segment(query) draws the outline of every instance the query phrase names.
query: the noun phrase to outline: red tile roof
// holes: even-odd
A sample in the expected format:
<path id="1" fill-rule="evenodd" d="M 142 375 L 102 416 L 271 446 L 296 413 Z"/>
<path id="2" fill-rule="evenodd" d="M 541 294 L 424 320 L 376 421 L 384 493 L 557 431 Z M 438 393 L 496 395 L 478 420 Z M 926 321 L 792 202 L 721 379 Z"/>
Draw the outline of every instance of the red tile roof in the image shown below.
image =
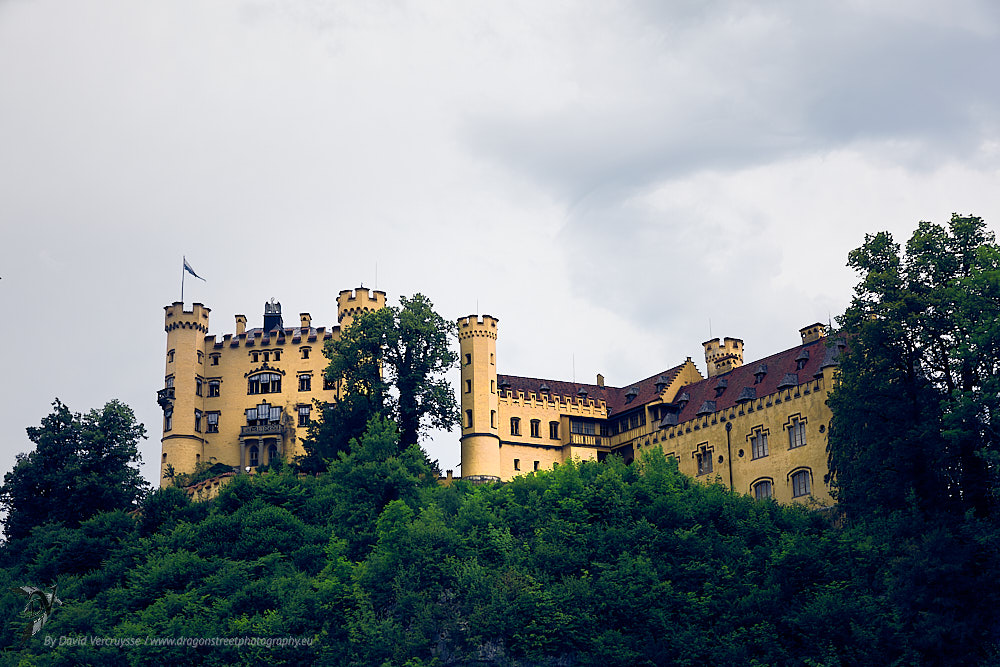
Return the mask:
<path id="1" fill-rule="evenodd" d="M 762 359 L 751 362 L 720 375 L 687 385 L 678 392 L 678 397 L 685 392 L 690 398 L 680 413 L 678 421 L 682 423 L 696 418 L 699 411 L 706 401 L 714 401 L 717 412 L 734 407 L 746 387 L 754 388 L 757 399 L 778 392 L 778 386 L 784 384 L 789 375 L 797 376 L 798 384 L 803 385 L 814 380 L 829 359 L 827 347 L 828 338 L 821 339 L 783 351 Z M 767 369 L 759 384 L 755 384 L 755 375 L 763 364 Z M 716 396 L 716 389 L 721 380 L 725 380 L 726 387 L 720 396 Z M 797 369 L 797 358 L 808 355 L 802 370 Z"/>
<path id="2" fill-rule="evenodd" d="M 659 396 L 656 386 L 662 376 L 664 384 L 669 384 L 676 378 L 684 364 L 675 367 L 623 387 L 601 386 L 594 384 L 578 383 L 547 379 L 498 374 L 498 386 L 501 391 L 510 390 L 516 396 L 518 392 L 541 394 L 543 385 L 547 386 L 552 396 L 565 396 L 574 400 L 594 399 L 595 403 L 604 400 L 609 410 L 609 417 L 655 401 Z M 631 388 L 638 390 L 632 400 L 627 400 Z M 585 398 L 578 395 L 581 388 L 588 392 Z M 505 382 L 510 384 L 504 387 Z"/>

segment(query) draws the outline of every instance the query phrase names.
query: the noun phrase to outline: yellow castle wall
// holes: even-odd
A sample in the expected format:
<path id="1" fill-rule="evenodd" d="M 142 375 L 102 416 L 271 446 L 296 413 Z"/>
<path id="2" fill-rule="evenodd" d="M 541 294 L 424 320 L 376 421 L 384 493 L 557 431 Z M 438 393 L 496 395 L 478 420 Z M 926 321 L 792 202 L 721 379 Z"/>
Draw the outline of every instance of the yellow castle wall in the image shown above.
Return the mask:
<path id="1" fill-rule="evenodd" d="M 311 419 L 318 417 L 313 400 L 332 401 L 338 396 L 335 389 L 324 390 L 323 373 L 329 362 L 323 353 L 326 328 L 317 327 L 312 341 L 309 333 L 310 317 L 304 313 L 284 325 L 299 332 L 299 342 L 291 332 L 280 338 L 274 331 L 266 339 L 259 331 L 250 339 L 246 333 L 228 334 L 221 338 L 208 335 L 209 309 L 197 303 L 186 312 L 179 302 L 165 308 L 165 327 L 167 334 L 167 355 L 164 379 L 172 378 L 174 391 L 172 424 L 169 430 L 164 427 L 161 443 L 161 486 L 166 482 L 167 467 L 171 465 L 175 473 L 192 473 L 199 462 L 208 465 L 216 462 L 242 469 L 248 465 L 248 441 L 256 441 L 259 451 L 258 464 L 270 464 L 266 441 L 274 440 L 280 456 L 287 460 L 305 453 L 301 443 L 307 434 L 307 427 L 298 425 L 298 406 L 311 406 Z M 338 318 L 346 327 L 358 312 L 385 306 L 385 293 L 362 289 L 343 291 L 338 297 Z M 264 402 L 282 409 L 280 422 L 285 433 L 268 433 L 241 437 L 241 430 L 247 423 L 245 411 Z M 248 374 L 265 369 L 269 370 L 282 376 L 280 393 L 249 394 Z M 209 432 L 208 413 L 218 413 L 218 432 Z M 305 374 L 312 376 L 309 389 L 300 391 L 299 376 Z M 213 380 L 219 383 L 218 396 L 211 396 L 210 384 Z M 236 330 L 241 332 L 245 316 L 236 315 Z M 332 340 L 340 336 L 340 325 L 330 331 Z M 202 412 L 199 431 L 195 422 L 195 410 Z M 201 396 L 196 390 L 201 379 Z"/>

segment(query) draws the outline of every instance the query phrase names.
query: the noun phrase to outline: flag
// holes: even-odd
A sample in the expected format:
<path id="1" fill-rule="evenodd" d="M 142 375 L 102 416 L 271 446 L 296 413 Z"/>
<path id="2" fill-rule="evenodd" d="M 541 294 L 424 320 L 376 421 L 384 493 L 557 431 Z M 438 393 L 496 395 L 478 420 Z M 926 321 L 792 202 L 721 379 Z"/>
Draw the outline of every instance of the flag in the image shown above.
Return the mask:
<path id="1" fill-rule="evenodd" d="M 197 274 L 186 260 L 186 258 L 183 258 L 183 267 L 185 271 L 186 271 L 195 277 L 204 281 L 206 280 Z"/>

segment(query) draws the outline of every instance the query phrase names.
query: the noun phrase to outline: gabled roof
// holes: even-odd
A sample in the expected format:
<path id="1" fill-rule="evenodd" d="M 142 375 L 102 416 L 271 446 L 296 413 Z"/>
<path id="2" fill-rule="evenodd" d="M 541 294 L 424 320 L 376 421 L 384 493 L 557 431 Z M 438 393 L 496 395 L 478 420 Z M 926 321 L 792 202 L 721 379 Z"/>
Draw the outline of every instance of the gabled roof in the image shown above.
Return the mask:
<path id="1" fill-rule="evenodd" d="M 600 386 L 594 384 L 578 383 L 547 379 L 498 374 L 498 387 L 501 391 L 510 390 L 516 395 L 518 391 L 537 394 L 548 393 L 554 396 L 563 396 L 573 400 L 584 399 L 593 399 L 596 403 L 604 399 L 611 416 L 625 412 L 659 399 L 661 393 L 657 391 L 657 384 L 669 385 L 677 376 L 685 364 L 681 364 L 663 372 L 655 374 L 638 382 L 628 384 L 624 387 Z M 550 392 L 541 392 L 542 385 L 546 385 Z M 579 395 L 581 388 L 586 392 L 586 398 Z M 634 389 L 633 399 L 627 400 Z"/>

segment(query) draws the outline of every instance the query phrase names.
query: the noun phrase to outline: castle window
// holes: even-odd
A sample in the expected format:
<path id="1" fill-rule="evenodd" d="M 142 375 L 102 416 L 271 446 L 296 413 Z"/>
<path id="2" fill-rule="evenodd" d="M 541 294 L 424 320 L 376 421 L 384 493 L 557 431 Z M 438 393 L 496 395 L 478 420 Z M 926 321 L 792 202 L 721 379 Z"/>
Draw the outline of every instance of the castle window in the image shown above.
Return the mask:
<path id="1" fill-rule="evenodd" d="M 208 397 L 220 397 L 221 382 L 220 380 L 208 380 Z"/>
<path id="2" fill-rule="evenodd" d="M 472 361 L 472 357 L 471 353 L 466 353 L 465 356 L 465 365 L 471 365 Z"/>
<path id="3" fill-rule="evenodd" d="M 335 382 L 332 380 L 324 376 L 323 385 L 323 390 L 335 390 Z"/>
<path id="4" fill-rule="evenodd" d="M 491 380 L 491 393 L 496 393 L 495 380 Z"/>
<path id="5" fill-rule="evenodd" d="M 280 361 L 281 351 L 279 350 L 274 350 L 273 353 L 274 357 L 274 361 Z"/>
<path id="6" fill-rule="evenodd" d="M 713 469 L 713 464 L 712 460 L 713 450 L 703 445 L 696 453 L 697 470 L 697 474 L 700 475 L 711 473 Z"/>
<path id="7" fill-rule="evenodd" d="M 163 430 L 168 431 L 172 430 L 172 411 L 168 411 L 164 413 L 164 425 Z"/>
<path id="8" fill-rule="evenodd" d="M 539 469 L 539 461 L 534 461 L 533 464 L 533 469 L 534 471 L 538 471 Z"/>
<path id="9" fill-rule="evenodd" d="M 491 365 L 495 363 L 494 360 L 494 353 L 490 353 L 490 363 Z"/>
<path id="10" fill-rule="evenodd" d="M 809 469 L 805 469 L 796 472 L 791 475 L 793 497 L 799 497 L 809 495 L 811 491 L 811 477 Z"/>
<path id="11" fill-rule="evenodd" d="M 311 406 L 306 405 L 304 406 L 298 406 L 298 426 L 302 427 L 307 426 L 310 422 L 310 416 Z"/>
<path id="12" fill-rule="evenodd" d="M 218 366 L 220 361 L 220 355 L 218 354 L 212 354 L 211 356 L 210 354 L 211 365 L 216 366 Z"/>
<path id="13" fill-rule="evenodd" d="M 259 361 L 259 353 L 255 351 L 251 353 L 251 361 L 255 363 Z"/>
<path id="14" fill-rule="evenodd" d="M 587 421 L 573 419 L 571 422 L 571 433 L 586 435 L 596 435 L 596 430 L 595 423 Z"/>
<path id="15" fill-rule="evenodd" d="M 252 467 L 257 467 L 259 464 L 259 450 L 256 445 L 252 445 L 248 451 L 248 465 Z"/>
<path id="16" fill-rule="evenodd" d="M 303 374 L 298 377 L 298 390 L 301 392 L 306 392 L 311 391 L 311 374 Z"/>
<path id="17" fill-rule="evenodd" d="M 200 364 L 204 363 L 203 362 L 203 357 L 204 355 L 202 351 L 197 351 L 197 362 Z"/>
<path id="18" fill-rule="evenodd" d="M 510 434 L 513 436 L 520 436 L 520 419 L 516 417 L 512 417 L 510 420 Z"/>
<path id="19" fill-rule="evenodd" d="M 473 428 L 473 415 L 472 410 L 466 410 L 466 428 Z"/>
<path id="20" fill-rule="evenodd" d="M 752 459 L 762 458 L 768 456 L 768 434 L 758 429 L 754 433 L 750 439 L 752 454 Z"/>
<path id="21" fill-rule="evenodd" d="M 467 393 L 471 393 L 472 391 L 472 381 L 471 379 L 467 379 L 466 381 L 465 379 L 465 392 Z"/>
<path id="22" fill-rule="evenodd" d="M 773 485 L 771 480 L 762 480 L 755 483 L 752 488 L 755 499 L 761 500 L 773 497 Z"/>
<path id="23" fill-rule="evenodd" d="M 218 427 L 220 412 L 208 412 L 206 415 L 206 433 L 218 433 L 219 431 Z"/>
<path id="24" fill-rule="evenodd" d="M 175 349 L 172 349 L 167 352 L 167 362 L 170 363 L 174 362 Z"/>
<path id="25" fill-rule="evenodd" d="M 265 363 L 269 361 L 270 361 L 270 352 L 268 351 L 264 351 L 263 354 L 263 359 Z"/>
<path id="26" fill-rule="evenodd" d="M 304 359 L 309 359 L 311 348 L 307 347 L 301 347 L 300 350 L 301 358 Z"/>
<path id="27" fill-rule="evenodd" d="M 492 428 L 496 428 L 496 412 L 495 410 L 491 410 L 490 421 L 490 427 Z"/>
<path id="28" fill-rule="evenodd" d="M 249 378 L 248 383 L 248 394 L 252 395 L 256 394 L 281 393 L 281 375 L 277 373 L 260 373 Z"/>
<path id="29" fill-rule="evenodd" d="M 195 392 L 197 396 L 203 396 L 203 382 L 202 378 L 195 378 Z"/>
<path id="30" fill-rule="evenodd" d="M 164 384 L 165 388 L 170 388 L 174 387 L 174 375 L 170 375 L 165 377 L 165 382 Z"/>
<path id="31" fill-rule="evenodd" d="M 559 421 L 553 421 L 549 423 L 550 431 L 550 439 L 559 439 Z"/>
<path id="32" fill-rule="evenodd" d="M 536 438 L 540 437 L 540 420 L 535 419 L 530 421 L 530 436 Z"/>
<path id="33" fill-rule="evenodd" d="M 203 413 L 199 410 L 194 410 L 194 430 L 197 432 L 201 432 L 201 422 Z"/>
<path id="34" fill-rule="evenodd" d="M 272 442 L 268 447 L 268 464 L 271 465 L 278 460 L 278 450 L 276 444 Z"/>
<path id="35" fill-rule="evenodd" d="M 280 407 L 271 405 L 265 402 L 263 402 L 257 406 L 246 410 L 246 417 L 248 426 L 261 426 L 279 422 L 282 411 Z"/>
<path id="36" fill-rule="evenodd" d="M 513 466 L 515 471 L 519 471 L 520 469 L 520 459 L 514 459 L 513 462 Z"/>
<path id="37" fill-rule="evenodd" d="M 806 444 L 805 421 L 797 417 L 793 417 L 788 427 L 789 437 L 789 444 L 790 448 L 794 448 L 802 446 Z"/>

